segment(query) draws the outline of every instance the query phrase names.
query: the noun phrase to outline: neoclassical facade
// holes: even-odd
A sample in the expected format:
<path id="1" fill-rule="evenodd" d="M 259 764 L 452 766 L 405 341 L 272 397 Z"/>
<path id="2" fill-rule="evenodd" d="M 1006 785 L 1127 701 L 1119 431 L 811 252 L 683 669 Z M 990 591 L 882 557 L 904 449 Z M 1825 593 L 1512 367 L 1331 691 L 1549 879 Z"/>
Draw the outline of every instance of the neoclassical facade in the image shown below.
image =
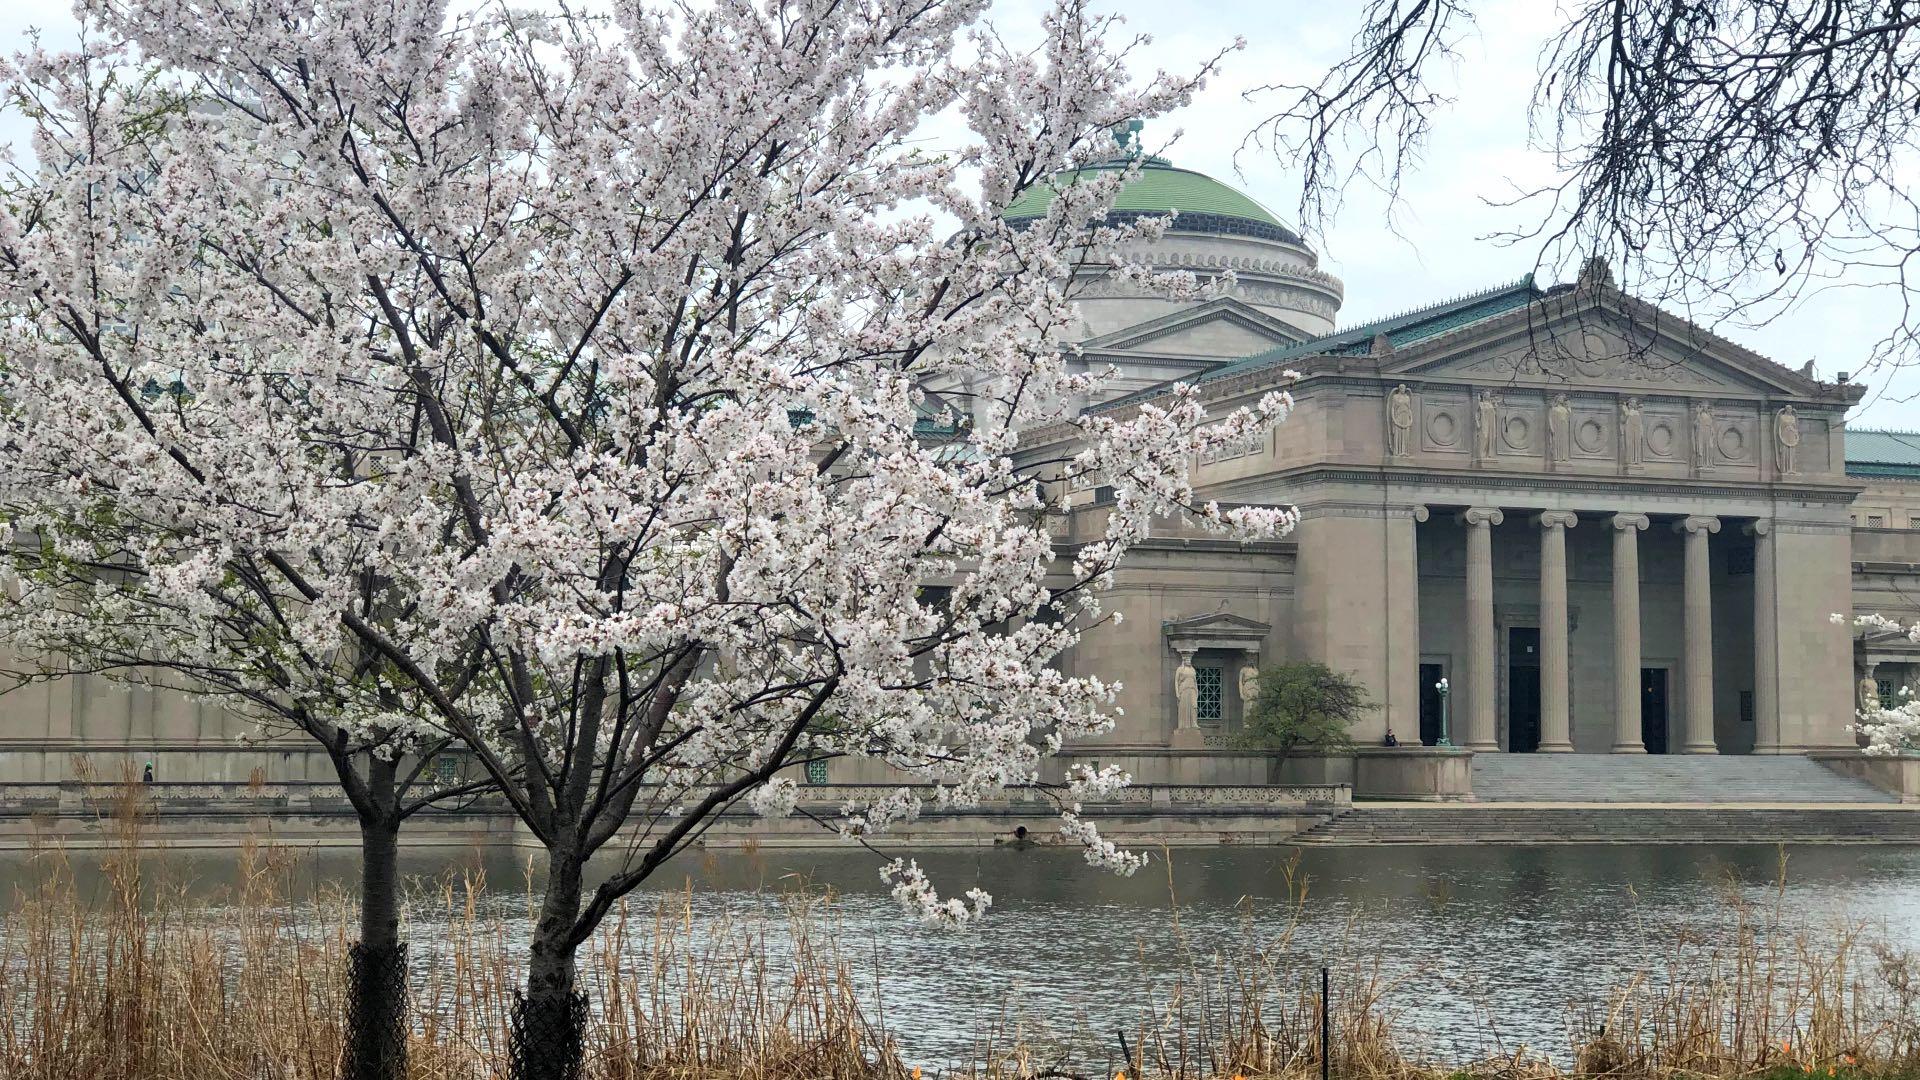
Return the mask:
<path id="1" fill-rule="evenodd" d="M 1228 745 L 1259 664 L 1309 657 L 1356 675 L 1379 704 L 1357 741 L 1450 742 L 1479 752 L 1781 754 L 1854 746 L 1853 710 L 1869 686 L 1892 695 L 1920 671 L 1908 642 L 1859 636 L 1831 616 L 1859 611 L 1920 616 L 1920 438 L 1873 432 L 1869 453 L 1894 462 L 1849 461 L 1846 415 L 1864 389 L 1777 363 L 1621 292 L 1598 261 L 1573 282 L 1544 288 L 1529 279 L 1342 330 L 1329 330 L 1344 293 L 1298 237 L 1241 194 L 1243 219 L 1187 209 L 1224 204 L 1217 182 L 1154 160 L 1146 169 L 1156 206 L 1122 200 L 1125 213 L 1181 211 L 1159 249 L 1135 253 L 1159 265 L 1253 278 L 1254 292 L 1181 307 L 1149 303 L 1118 281 L 1085 283 L 1088 363 L 1120 368 L 1117 391 L 1087 408 L 1124 412 L 1150 402 L 1174 380 L 1197 382 L 1211 410 L 1227 410 L 1287 388 L 1298 407 L 1266 440 L 1197 464 L 1201 495 L 1228 504 L 1289 504 L 1301 512 L 1295 532 L 1274 543 L 1235 543 L 1170 525 L 1124 564 L 1111 604 L 1126 620 L 1092 630 L 1064 663 L 1123 681 L 1123 717 L 1103 748 L 1152 776 L 1156 762 Z M 1096 537 L 1110 491 L 1078 491 L 1060 536 L 1063 550 Z M 1031 434 L 1035 458 L 1056 457 L 1072 438 L 1066 429 Z"/>

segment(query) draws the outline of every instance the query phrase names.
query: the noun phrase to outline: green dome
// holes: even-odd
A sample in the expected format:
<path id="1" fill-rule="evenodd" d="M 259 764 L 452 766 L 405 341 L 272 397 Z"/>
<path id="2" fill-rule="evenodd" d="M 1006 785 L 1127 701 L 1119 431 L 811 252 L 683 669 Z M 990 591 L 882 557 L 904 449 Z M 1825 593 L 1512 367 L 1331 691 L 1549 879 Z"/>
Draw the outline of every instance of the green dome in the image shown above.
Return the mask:
<path id="1" fill-rule="evenodd" d="M 1175 231 L 1252 236 L 1298 244 L 1301 238 L 1280 222 L 1278 218 L 1247 195 L 1204 174 L 1175 167 L 1163 159 L 1151 157 L 1144 162 L 1139 176 L 1120 191 L 1107 220 L 1116 224 L 1138 217 L 1157 216 L 1178 210 L 1179 215 L 1172 227 Z M 1085 169 L 1056 175 L 1050 182 L 1029 188 L 1009 205 L 1002 218 L 1016 224 L 1043 216 L 1058 191 L 1086 176 L 1124 169 L 1128 163 L 1122 158 Z"/>

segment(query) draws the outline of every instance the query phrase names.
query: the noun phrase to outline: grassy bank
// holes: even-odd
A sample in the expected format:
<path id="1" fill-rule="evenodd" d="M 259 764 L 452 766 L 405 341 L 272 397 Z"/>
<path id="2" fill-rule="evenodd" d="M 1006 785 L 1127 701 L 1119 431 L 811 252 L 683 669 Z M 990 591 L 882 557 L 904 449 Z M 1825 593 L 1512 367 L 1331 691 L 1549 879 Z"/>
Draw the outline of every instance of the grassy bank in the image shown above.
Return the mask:
<path id="1" fill-rule="evenodd" d="M 695 924 L 691 895 L 636 904 L 611 921 L 587 953 L 585 979 L 598 1009 L 588 1038 L 592 1075 L 605 1080 L 741 1077 L 749 1079 L 1112 1078 L 1318 1077 L 1322 1068 L 1319 981 L 1287 931 L 1231 944 L 1190 942 L 1170 978 L 1137 990 L 1138 1017 L 1125 1031 L 1063 1040 L 1046 1018 L 1008 1017 L 979 1031 L 963 1061 L 904 1061 L 872 992 L 878 977 L 860 941 L 836 929 L 831 896 L 794 892 L 778 914 Z M 223 896 L 190 901 L 159 859 L 142 862 L 139 807 L 126 804 L 117 818 L 121 843 L 101 854 L 104 889 L 83 891 L 66 853 L 45 851 L 39 882 L 6 898 L 0 924 L 0 1080 L 198 1080 L 211 1077 L 317 1080 L 334 1076 L 342 1046 L 346 958 L 353 921 L 345 902 L 293 903 L 297 860 L 282 850 L 248 848 Z M 1857 928 L 1785 926 L 1776 908 L 1742 903 L 1731 892 L 1711 947 L 1678 945 L 1617 986 L 1567 986 L 1566 999 L 1598 1002 L 1568 1016 L 1568 1044 L 1467 1061 L 1433 1060 L 1416 1051 L 1422 1033 L 1403 1028 L 1390 1004 L 1392 986 L 1378 968 L 1346 971 L 1327 1005 L 1331 1075 L 1358 1080 L 1596 1076 L 1861 1080 L 1920 1076 L 1920 963 Z M 435 938 L 414 941 L 412 1076 L 468 1079 L 502 1075 L 518 951 L 497 906 L 482 907 L 488 883 L 460 877 L 415 897 L 416 910 L 432 910 Z M 1062 979 L 1104 979 L 1102 972 L 1062 972 Z M 495 883 L 495 898 L 518 883 Z"/>

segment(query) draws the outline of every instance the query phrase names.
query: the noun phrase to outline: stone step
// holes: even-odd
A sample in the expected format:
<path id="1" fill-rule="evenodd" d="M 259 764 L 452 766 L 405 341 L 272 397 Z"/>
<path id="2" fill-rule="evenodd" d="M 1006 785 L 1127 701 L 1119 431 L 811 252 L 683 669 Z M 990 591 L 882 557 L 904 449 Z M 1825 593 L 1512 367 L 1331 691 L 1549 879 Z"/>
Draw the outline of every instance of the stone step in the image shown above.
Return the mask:
<path id="1" fill-rule="evenodd" d="M 1414 807 L 1360 805 L 1298 836 L 1297 841 L 1311 844 L 1434 843 L 1732 843 L 1843 842 L 1920 843 L 1920 809 L 1853 808 L 1603 807 L 1515 807 L 1507 809 L 1483 805 Z"/>
<path id="2" fill-rule="evenodd" d="M 1485 753 L 1474 756 L 1473 789 L 1476 800 L 1484 802 L 1543 801 L 1717 803 L 1894 803 L 1898 799 L 1861 780 L 1841 775 L 1810 759 L 1795 755 L 1646 755 Z"/>

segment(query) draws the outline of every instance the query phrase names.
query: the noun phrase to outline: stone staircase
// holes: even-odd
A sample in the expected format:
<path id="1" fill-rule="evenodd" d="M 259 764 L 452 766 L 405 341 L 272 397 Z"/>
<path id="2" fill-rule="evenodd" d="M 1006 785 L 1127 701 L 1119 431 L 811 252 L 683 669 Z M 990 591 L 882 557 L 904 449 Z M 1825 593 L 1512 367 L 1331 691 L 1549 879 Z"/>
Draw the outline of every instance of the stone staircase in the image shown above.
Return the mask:
<path id="1" fill-rule="evenodd" d="M 1535 844 L 1546 843 L 1695 844 L 1728 843 L 1920 843 L 1920 808 L 1827 805 L 1795 808 L 1664 806 L 1530 807 L 1508 804 L 1394 805 L 1360 805 L 1293 838 L 1292 842 L 1321 845 L 1400 844 Z"/>
<path id="2" fill-rule="evenodd" d="M 1361 804 L 1295 837 L 1308 844 L 1639 843 L 1920 843 L 1920 807 L 1899 807 L 1897 798 L 1863 781 L 1843 776 L 1808 758 L 1794 756 L 1539 755 L 1480 754 L 1473 761 L 1473 804 Z"/>
<path id="3" fill-rule="evenodd" d="M 1894 804 L 1898 799 L 1862 780 L 1843 776 L 1808 758 L 1795 755 L 1650 755 L 1477 753 L 1472 763 L 1472 787 L 1477 802 L 1761 804 Z"/>

